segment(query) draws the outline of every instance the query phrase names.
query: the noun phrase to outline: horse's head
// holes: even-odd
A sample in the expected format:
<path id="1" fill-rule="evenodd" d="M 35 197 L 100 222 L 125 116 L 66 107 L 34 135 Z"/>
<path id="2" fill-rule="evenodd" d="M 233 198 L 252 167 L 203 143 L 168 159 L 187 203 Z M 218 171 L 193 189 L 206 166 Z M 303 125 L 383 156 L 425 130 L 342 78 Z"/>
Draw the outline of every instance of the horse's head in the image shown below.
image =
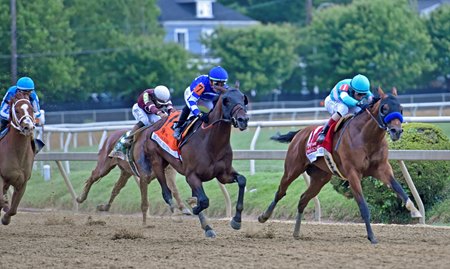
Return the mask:
<path id="1" fill-rule="evenodd" d="M 221 97 L 222 103 L 222 107 L 223 119 L 230 120 L 234 127 L 240 129 L 241 131 L 246 129 L 248 125 L 249 118 L 247 114 L 247 108 L 248 100 L 247 96 L 240 91 L 238 87 L 234 88 L 230 88 L 223 93 Z"/>
<path id="2" fill-rule="evenodd" d="M 378 117 L 381 124 L 389 133 L 390 136 L 393 141 L 399 140 L 403 131 L 402 126 L 403 118 L 402 114 L 403 110 L 401 105 L 396 97 L 397 93 L 396 89 L 393 89 L 392 94 L 388 94 L 384 93 L 382 89 L 378 87 L 378 92 L 380 97 L 378 111 Z"/>
<path id="3" fill-rule="evenodd" d="M 29 94 L 24 92 L 18 91 L 14 97 L 10 101 L 10 120 L 11 126 L 19 131 L 22 135 L 28 136 L 32 134 L 35 128 L 33 108 L 29 100 Z"/>

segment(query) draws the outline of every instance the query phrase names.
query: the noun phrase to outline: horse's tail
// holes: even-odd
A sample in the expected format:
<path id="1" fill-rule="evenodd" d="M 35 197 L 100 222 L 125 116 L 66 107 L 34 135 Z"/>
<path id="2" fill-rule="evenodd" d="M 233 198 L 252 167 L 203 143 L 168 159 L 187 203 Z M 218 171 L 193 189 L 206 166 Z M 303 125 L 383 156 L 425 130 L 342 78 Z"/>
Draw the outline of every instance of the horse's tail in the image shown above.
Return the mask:
<path id="1" fill-rule="evenodd" d="M 294 137 L 300 130 L 296 131 L 292 131 L 288 133 L 283 135 L 279 133 L 279 132 L 270 138 L 272 140 L 274 140 L 283 143 L 290 143 Z"/>

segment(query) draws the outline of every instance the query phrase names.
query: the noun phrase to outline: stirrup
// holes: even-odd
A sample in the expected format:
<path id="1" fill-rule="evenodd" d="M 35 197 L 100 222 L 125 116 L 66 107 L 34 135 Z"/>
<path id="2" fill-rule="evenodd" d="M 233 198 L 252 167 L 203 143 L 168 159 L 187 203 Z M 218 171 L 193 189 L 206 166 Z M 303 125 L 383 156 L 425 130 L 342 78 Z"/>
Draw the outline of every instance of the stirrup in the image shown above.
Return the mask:
<path id="1" fill-rule="evenodd" d="M 181 138 L 182 132 L 181 128 L 176 128 L 174 132 L 173 136 L 176 140 L 180 140 Z"/>
<path id="2" fill-rule="evenodd" d="M 326 139 L 325 138 L 326 135 L 322 133 L 320 133 L 317 139 L 317 143 L 319 144 L 324 143 L 322 142 Z"/>

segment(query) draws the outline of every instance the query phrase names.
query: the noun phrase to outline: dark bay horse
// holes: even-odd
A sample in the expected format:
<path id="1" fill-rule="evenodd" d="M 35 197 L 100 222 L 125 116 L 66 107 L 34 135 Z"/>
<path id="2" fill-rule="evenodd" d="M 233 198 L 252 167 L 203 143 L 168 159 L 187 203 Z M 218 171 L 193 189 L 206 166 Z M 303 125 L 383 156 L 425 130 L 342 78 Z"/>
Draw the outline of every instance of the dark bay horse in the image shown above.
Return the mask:
<path id="1" fill-rule="evenodd" d="M 84 202 L 87 198 L 89 192 L 93 184 L 97 182 L 108 174 L 111 170 L 117 166 L 120 168 L 120 175 L 112 190 L 110 198 L 107 204 L 102 204 L 97 206 L 98 211 L 109 211 L 112 203 L 121 190 L 126 184 L 129 178 L 134 174 L 128 161 L 113 157 L 109 157 L 109 153 L 113 150 L 117 142 L 127 130 L 119 130 L 111 133 L 111 134 L 106 140 L 98 154 L 98 158 L 97 165 L 91 173 L 90 177 L 85 181 L 85 185 L 82 193 L 76 199 L 78 203 Z M 177 202 L 176 207 L 168 193 L 165 193 L 163 188 L 163 196 L 173 212 L 178 209 L 186 214 L 190 213 L 189 209 L 185 207 L 181 199 L 175 182 L 176 172 L 171 166 L 168 166 L 165 171 L 167 182 L 167 186 Z M 144 172 L 144 178 L 138 181 L 141 193 L 141 207 L 143 218 L 143 224 L 146 224 L 146 218 L 149 205 L 147 194 L 148 185 L 155 177 L 154 173 L 149 174 Z M 133 148 L 135 156 L 143 157 L 140 152 L 142 150 L 143 146 L 149 139 L 144 130 L 142 134 L 136 135 L 136 143 Z M 145 169 L 141 167 L 140 171 L 145 171 Z"/>
<path id="2" fill-rule="evenodd" d="M 336 144 L 340 142 L 337 150 L 333 150 L 332 156 L 340 172 L 349 183 L 352 192 L 359 207 L 361 215 L 365 223 L 368 238 L 374 245 L 377 241 L 372 230 L 370 222 L 370 212 L 362 192 L 361 181 L 363 177 L 372 176 L 380 180 L 386 185 L 394 190 L 404 203 L 414 219 L 422 216 L 395 178 L 391 167 L 388 161 L 388 146 L 385 137 L 386 130 L 393 141 L 399 140 L 402 132 L 402 108 L 396 97 L 397 94 L 395 90 L 390 94 L 385 94 L 379 87 L 378 91 L 380 98 L 375 98 L 370 107 L 356 115 L 348 124 L 336 133 L 333 140 L 333 149 L 337 148 Z M 317 161 L 310 163 L 305 153 L 309 136 L 318 126 L 311 126 L 302 130 L 279 136 L 276 140 L 282 142 L 291 142 L 288 149 L 284 167 L 284 172 L 274 199 L 266 210 L 258 218 L 259 222 L 263 223 L 269 219 L 276 205 L 286 194 L 287 188 L 299 175 L 306 171 L 311 176 L 311 181 L 306 191 L 302 194 L 298 204 L 298 212 L 293 237 L 299 239 L 301 221 L 304 210 L 310 200 L 318 194 L 324 185 L 330 181 L 332 174 L 325 162 L 324 157 L 320 157 Z"/>
<path id="3" fill-rule="evenodd" d="M 192 131 L 181 147 L 181 160 L 172 156 L 154 142 L 146 144 L 144 151 L 149 157 L 151 169 L 153 170 L 158 178 L 164 178 L 164 168 L 169 164 L 176 169 L 179 173 L 184 175 L 191 188 L 194 199 L 193 208 L 193 213 L 199 216 L 200 223 L 207 237 L 215 237 L 216 233 L 208 223 L 206 217 L 202 211 L 209 207 L 209 198 L 207 197 L 202 184 L 215 178 L 222 184 L 237 183 L 239 187 L 236 208 L 236 212 L 230 223 L 231 227 L 235 229 L 240 229 L 241 225 L 241 215 L 243 208 L 244 191 L 246 184 L 246 178 L 235 170 L 232 165 L 232 149 L 230 144 L 231 130 L 232 126 L 242 131 L 247 128 L 248 120 L 247 110 L 248 98 L 237 88 L 230 88 L 222 93 L 217 101 L 216 105 L 209 114 L 209 122 L 208 124 L 197 121 L 191 129 Z M 159 122 L 151 127 L 149 131 L 157 130 L 159 125 L 164 124 Z"/>
<path id="4" fill-rule="evenodd" d="M 9 131 L 6 135 L 0 142 L 1 153 L 0 156 L 0 190 L 2 190 L 0 197 L 0 213 L 2 209 L 6 212 L 1 220 L 3 225 L 9 225 L 12 216 L 16 215 L 19 203 L 25 192 L 27 182 L 31 176 L 35 153 L 35 146 L 33 140 L 33 132 L 35 128 L 33 109 L 32 105 L 29 100 L 29 93 L 18 91 L 14 97 L 10 101 L 10 114 Z M 10 207 L 3 197 L 11 185 L 14 189 L 10 205 Z"/>

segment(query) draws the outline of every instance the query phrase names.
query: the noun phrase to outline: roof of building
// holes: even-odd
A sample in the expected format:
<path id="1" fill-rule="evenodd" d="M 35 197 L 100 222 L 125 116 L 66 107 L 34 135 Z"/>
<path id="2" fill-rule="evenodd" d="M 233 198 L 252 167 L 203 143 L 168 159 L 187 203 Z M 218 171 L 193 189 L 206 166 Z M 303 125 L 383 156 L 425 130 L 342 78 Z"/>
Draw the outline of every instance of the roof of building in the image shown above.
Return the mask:
<path id="1" fill-rule="evenodd" d="M 158 5 L 161 10 L 160 21 L 227 21 L 254 21 L 254 20 L 240 13 L 222 5 L 220 3 L 214 2 L 212 3 L 214 18 L 196 18 L 196 1 L 192 0 L 158 0 Z"/>

